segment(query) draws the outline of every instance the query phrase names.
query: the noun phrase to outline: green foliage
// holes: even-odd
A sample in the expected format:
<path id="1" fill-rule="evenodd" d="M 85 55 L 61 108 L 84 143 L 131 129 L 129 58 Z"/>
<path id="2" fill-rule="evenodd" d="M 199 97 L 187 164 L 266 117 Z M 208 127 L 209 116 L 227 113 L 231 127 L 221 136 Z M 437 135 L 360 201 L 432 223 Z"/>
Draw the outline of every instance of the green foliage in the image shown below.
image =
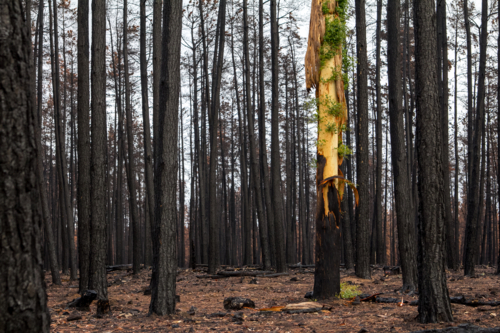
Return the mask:
<path id="1" fill-rule="evenodd" d="M 324 15 L 326 15 L 330 14 L 329 5 L 330 1 L 326 1 L 322 3 L 322 11 Z"/>
<path id="2" fill-rule="evenodd" d="M 332 123 L 328 123 L 325 127 L 325 131 L 328 133 L 338 134 L 338 127 L 335 122 L 330 122 Z"/>
<path id="3" fill-rule="evenodd" d="M 325 65 L 326 61 L 334 57 L 342 46 L 346 37 L 347 29 L 344 21 L 339 16 L 332 19 L 325 17 L 325 33 L 323 39 L 323 44 L 320 48 L 320 66 L 322 67 Z"/>
<path id="4" fill-rule="evenodd" d="M 327 83 L 330 82 L 335 81 L 340 77 L 342 76 L 341 70 L 338 65 L 336 68 L 331 67 L 332 73 L 332 75 L 328 78 L 327 79 L 321 78 L 321 82 L 323 83 Z"/>
<path id="5" fill-rule="evenodd" d="M 350 146 L 345 145 L 342 143 L 338 145 L 337 152 L 339 157 L 343 157 L 347 158 L 348 155 L 352 155 L 353 153 L 353 151 L 348 147 Z"/>
<path id="6" fill-rule="evenodd" d="M 320 66 L 322 67 L 325 65 L 326 61 L 334 57 L 343 45 L 347 34 L 346 21 L 346 16 L 349 4 L 349 0 L 337 0 L 336 15 L 334 18 L 325 17 L 325 33 L 323 39 L 323 44 L 320 49 Z M 322 3 L 322 11 L 325 16 L 331 14 L 329 8 L 329 0 Z"/>
<path id="7" fill-rule="evenodd" d="M 340 295 L 336 296 L 343 299 L 350 299 L 360 295 L 362 293 L 361 292 L 358 285 L 353 285 L 349 284 L 346 282 L 342 282 L 340 286 L 341 290 Z"/>
<path id="8" fill-rule="evenodd" d="M 337 7 L 336 11 L 338 15 L 345 24 L 346 18 L 346 14 L 348 9 L 349 1 L 347 0 L 337 0 Z"/>
<path id="9" fill-rule="evenodd" d="M 333 100 L 327 95 L 320 102 L 320 104 L 324 106 L 326 108 L 326 112 L 330 115 L 331 115 L 337 118 L 343 116 L 343 107 L 342 103 L 338 103 Z"/>
<path id="10" fill-rule="evenodd" d="M 323 146 L 326 142 L 326 140 L 324 139 L 320 139 L 322 140 L 318 140 L 315 142 L 316 146 L 321 147 L 319 146 Z"/>

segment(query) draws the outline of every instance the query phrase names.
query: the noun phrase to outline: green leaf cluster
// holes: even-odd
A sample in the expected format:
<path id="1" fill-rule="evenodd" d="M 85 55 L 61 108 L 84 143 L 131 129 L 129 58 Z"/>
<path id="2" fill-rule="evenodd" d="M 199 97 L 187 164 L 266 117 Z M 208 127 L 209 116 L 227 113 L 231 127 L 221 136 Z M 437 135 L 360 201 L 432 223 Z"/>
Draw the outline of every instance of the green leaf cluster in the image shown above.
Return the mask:
<path id="1" fill-rule="evenodd" d="M 350 299 L 355 297 L 361 295 L 361 292 L 358 285 L 353 285 L 349 284 L 346 282 L 342 282 L 340 286 L 341 288 L 340 295 L 337 295 L 338 298 L 345 299 Z"/>
<path id="2" fill-rule="evenodd" d="M 346 16 L 348 8 L 348 0 L 338 0 L 335 12 L 336 14 L 334 18 L 325 17 L 325 33 L 323 39 L 323 44 L 320 49 L 320 66 L 322 67 L 325 65 L 326 61 L 334 57 L 343 45 L 347 34 L 346 21 Z M 325 16 L 331 14 L 328 5 L 331 1 L 325 1 L 322 5 L 322 11 Z"/>
<path id="3" fill-rule="evenodd" d="M 352 155 L 353 153 L 353 151 L 349 148 L 350 147 L 346 145 L 342 143 L 338 146 L 337 151 L 339 157 L 343 157 L 347 158 L 348 155 Z"/>
<path id="4" fill-rule="evenodd" d="M 336 102 L 330 98 L 330 96 L 326 95 L 320 102 L 326 109 L 326 111 L 328 114 L 333 116 L 337 118 L 343 116 L 343 104 L 338 102 Z"/>

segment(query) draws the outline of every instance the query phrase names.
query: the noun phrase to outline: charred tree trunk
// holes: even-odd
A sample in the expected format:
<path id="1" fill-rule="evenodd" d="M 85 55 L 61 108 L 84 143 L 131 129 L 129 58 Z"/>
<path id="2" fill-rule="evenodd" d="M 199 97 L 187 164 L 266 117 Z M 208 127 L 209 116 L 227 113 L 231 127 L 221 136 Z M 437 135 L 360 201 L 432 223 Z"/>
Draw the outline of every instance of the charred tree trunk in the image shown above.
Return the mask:
<path id="1" fill-rule="evenodd" d="M 439 99 L 436 93 L 438 81 L 437 76 L 437 66 L 435 66 L 436 52 L 436 17 L 434 13 L 435 4 L 433 0 L 414 0 L 414 6 L 416 77 L 417 134 L 418 166 L 419 219 L 418 228 L 419 235 L 418 246 L 418 255 L 419 319 L 421 323 L 449 322 L 453 320 L 446 281 L 445 266 L 445 239 L 443 185 L 441 177 L 443 168 L 441 151 L 442 145 Z"/>
<path id="2" fill-rule="evenodd" d="M 488 0 L 482 0 L 482 18 L 480 42 L 480 58 L 479 75 L 478 90 L 475 125 L 472 145 L 471 172 L 467 209 L 467 219 L 465 237 L 464 270 L 465 275 L 473 276 L 475 273 L 475 264 L 478 246 L 479 216 L 481 202 L 479 202 L 480 190 L 479 184 L 480 178 L 480 152 L 481 154 L 480 144 L 483 133 L 484 112 L 486 57 L 487 40 Z"/>
<path id="3" fill-rule="evenodd" d="M 90 253 L 90 274 L 89 289 L 97 291 L 97 315 L 101 316 L 110 310 L 107 291 L 107 280 L 105 263 L 106 257 L 107 220 L 106 215 L 106 182 L 107 174 L 106 144 L 107 140 L 106 113 L 106 66 L 105 61 L 106 43 L 105 39 L 106 35 L 106 9 L 104 0 L 93 0 L 92 7 L 92 34 L 91 103 L 91 115 L 92 119 L 91 130 L 91 213 L 91 241 L 92 245 Z"/>
<path id="4" fill-rule="evenodd" d="M 151 224 L 154 219 L 154 188 L 152 164 L 153 160 L 151 143 L 149 103 L 148 94 L 148 80 L 147 69 L 146 46 L 146 0 L 141 0 L 140 15 L 140 63 L 141 81 L 142 103 L 144 139 L 144 147 L 145 183 L 145 189 L 148 212 L 145 227 L 146 236 L 145 243 L 145 261 L 146 265 L 152 265 L 151 231 Z"/>
<path id="5" fill-rule="evenodd" d="M 127 0 L 124 0 L 123 5 L 123 48 L 124 66 L 126 117 L 128 151 L 128 168 L 127 172 L 129 195 L 130 219 L 131 223 L 133 246 L 132 254 L 133 270 L 134 274 L 138 274 L 140 269 L 141 246 L 140 241 L 140 223 L 138 215 L 137 198 L 135 178 L 134 139 L 132 129 L 132 116 L 131 91 L 129 75 L 128 56 L 128 11 Z"/>
<path id="6" fill-rule="evenodd" d="M 270 0 L 271 22 L 271 51 L 272 73 L 272 90 L 271 131 L 271 166 L 272 194 L 274 210 L 275 240 L 276 251 L 275 255 L 277 272 L 287 272 L 288 268 L 286 263 L 285 248 L 285 243 L 283 227 L 283 208 L 281 188 L 281 175 L 280 162 L 279 139 L 279 80 L 278 75 L 279 65 L 278 61 L 279 43 L 279 38 L 277 17 L 276 10 L 276 0 Z"/>
<path id="7" fill-rule="evenodd" d="M 415 260 L 416 256 L 413 212 L 411 194 L 411 189 L 408 169 L 407 157 L 405 150 L 405 141 L 404 124 L 401 91 L 401 64 L 399 35 L 400 25 L 400 4 L 399 0 L 389 0 L 387 6 L 388 38 L 388 49 L 389 95 L 389 105 L 390 125 L 392 152 L 392 166 L 394 174 L 395 197 L 397 218 L 399 252 L 400 256 L 403 276 L 403 291 L 410 290 L 410 292 L 415 291 L 417 282 L 417 269 Z"/>
<path id="8" fill-rule="evenodd" d="M 84 293 L 88 288 L 89 279 L 90 251 L 90 242 L 91 200 L 90 193 L 91 187 L 90 162 L 91 158 L 90 143 L 89 77 L 89 0 L 79 0 L 78 7 L 78 112 L 78 198 L 77 202 L 78 206 L 78 232 L 79 266 L 80 272 L 79 287 L 80 293 Z"/>
<path id="9" fill-rule="evenodd" d="M 0 200 L 0 227 L 2 234 L 0 241 L 0 292 L 2 300 L 0 304 L 0 331 L 11 332 L 50 332 L 50 317 L 43 278 L 41 249 L 42 219 L 40 208 L 40 190 L 34 180 L 37 176 L 38 161 L 41 151 L 37 149 L 36 139 L 37 125 L 35 106 L 34 86 L 33 67 L 30 58 L 32 42 L 23 15 L 22 1 L 0 0 L 2 12 L 0 47 L 0 129 L 2 136 L 0 143 L 1 158 L 0 163 L 0 188 L 2 188 L 2 200 Z"/>
<path id="10" fill-rule="evenodd" d="M 357 107 L 357 112 L 358 120 L 356 128 L 357 144 L 356 154 L 357 176 L 356 182 L 358 186 L 360 204 L 356 210 L 356 231 L 357 239 L 356 243 L 357 247 L 356 262 L 356 276 L 361 278 L 370 279 L 371 273 L 369 264 L 370 256 L 370 244 L 369 201 L 369 170 L 368 165 L 369 161 L 368 132 L 368 92 L 367 73 L 368 69 L 366 35 L 365 0 L 355 0 L 356 16 L 356 42 L 357 58 L 358 62 L 357 67 L 357 86 L 358 90 Z"/>
<path id="11" fill-rule="evenodd" d="M 178 113 L 180 86 L 180 52 L 182 25 L 182 5 L 180 1 L 164 0 L 163 23 L 162 54 L 159 117 L 159 123 L 158 127 L 159 133 L 155 154 L 155 220 L 154 231 L 155 235 L 153 239 L 155 252 L 154 257 L 151 288 L 152 293 L 149 312 L 162 315 L 175 313 L 175 307 L 176 301 L 175 297 L 177 268 L 176 241 L 176 217 L 177 213 L 176 200 L 176 188 L 178 163 L 177 158 L 178 126 Z"/>

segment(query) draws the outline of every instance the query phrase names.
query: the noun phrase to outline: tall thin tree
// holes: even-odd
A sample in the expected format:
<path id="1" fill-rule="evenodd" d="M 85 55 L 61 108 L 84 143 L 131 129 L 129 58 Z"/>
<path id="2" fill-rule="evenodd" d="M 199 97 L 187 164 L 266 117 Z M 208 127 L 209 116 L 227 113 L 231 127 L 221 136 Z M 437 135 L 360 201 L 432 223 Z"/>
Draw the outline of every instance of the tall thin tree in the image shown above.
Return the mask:
<path id="1" fill-rule="evenodd" d="M 178 113 L 180 86 L 180 52 L 182 25 L 182 1 L 176 0 L 165 0 L 163 6 L 163 22 L 162 51 L 158 134 L 155 150 L 155 218 L 153 243 L 154 242 L 153 268 L 151 284 L 151 300 L 149 312 L 162 315 L 175 313 L 175 299 L 177 264 L 176 244 L 177 210 L 176 194 L 178 159 L 177 155 L 178 133 Z"/>

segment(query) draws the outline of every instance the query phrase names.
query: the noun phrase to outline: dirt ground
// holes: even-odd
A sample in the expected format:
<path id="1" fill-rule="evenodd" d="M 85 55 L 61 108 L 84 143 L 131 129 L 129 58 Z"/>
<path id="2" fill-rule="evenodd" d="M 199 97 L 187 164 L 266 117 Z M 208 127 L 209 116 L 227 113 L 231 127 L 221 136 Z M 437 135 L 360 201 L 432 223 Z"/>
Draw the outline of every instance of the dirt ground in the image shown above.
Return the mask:
<path id="1" fill-rule="evenodd" d="M 143 269 L 137 277 L 126 271 L 115 271 L 108 274 L 108 291 L 112 313 L 101 319 L 94 317 L 95 304 L 91 304 L 91 312 L 79 312 L 65 307 L 67 303 L 77 297 L 77 282 L 68 280 L 69 276 L 63 276 L 63 286 L 52 285 L 50 274 L 46 276 L 48 300 L 52 320 L 51 327 L 52 332 L 205 332 L 213 331 L 220 332 L 375 332 L 409 332 L 417 330 L 443 328 L 465 323 L 471 323 L 484 327 L 500 327 L 500 307 L 474 307 L 452 303 L 454 322 L 445 324 L 421 324 L 416 320 L 417 306 L 366 302 L 356 306 L 347 300 L 336 299 L 321 303 L 325 306 L 322 311 L 314 313 L 291 314 L 280 312 L 259 311 L 259 309 L 308 301 L 304 296 L 313 286 L 313 274 L 311 269 L 290 269 L 290 275 L 270 278 L 262 277 L 235 277 L 216 279 L 201 279 L 196 277 L 204 274 L 203 270 L 180 270 L 177 279 L 177 294 L 181 297 L 177 307 L 177 314 L 171 317 L 148 316 L 150 297 L 143 294 L 148 285 L 151 273 L 150 269 Z M 463 272 L 448 272 L 448 285 L 450 296 L 464 296 L 481 300 L 500 300 L 500 281 L 493 268 L 482 267 L 477 269 L 477 278 L 463 277 Z M 374 267 L 371 280 L 357 279 L 352 271 L 341 270 L 342 282 L 348 281 L 360 286 L 361 293 L 370 294 L 382 293 L 383 297 L 402 298 L 409 302 L 416 300 L 417 296 L 403 296 L 396 290 L 402 286 L 401 275 L 387 275 L 381 267 Z M 255 309 L 244 309 L 240 311 L 225 311 L 223 305 L 224 297 L 247 297 L 255 302 Z M 77 314 L 82 315 L 80 320 L 68 321 L 69 316 Z"/>

